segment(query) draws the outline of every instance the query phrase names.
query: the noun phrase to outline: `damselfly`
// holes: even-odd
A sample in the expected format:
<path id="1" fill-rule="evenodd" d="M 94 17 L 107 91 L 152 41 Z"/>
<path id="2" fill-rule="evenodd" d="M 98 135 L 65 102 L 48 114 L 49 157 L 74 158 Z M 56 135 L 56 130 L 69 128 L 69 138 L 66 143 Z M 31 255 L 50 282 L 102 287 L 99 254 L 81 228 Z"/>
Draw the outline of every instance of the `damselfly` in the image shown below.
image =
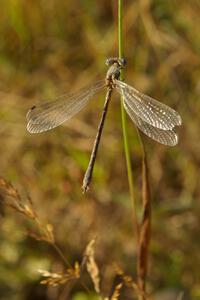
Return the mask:
<path id="1" fill-rule="evenodd" d="M 135 124 L 141 131 L 154 140 L 162 144 L 170 146 L 175 146 L 178 142 L 178 135 L 174 130 L 175 126 L 180 126 L 182 122 L 180 115 L 176 111 L 162 103 L 148 96 L 143 94 L 131 86 L 122 81 L 119 80 L 120 74 L 120 70 L 126 66 L 126 60 L 123 58 L 108 58 L 105 63 L 109 66 L 105 80 L 99 81 L 90 87 L 73 94 L 66 94 L 62 96 L 54 101 L 34 106 L 27 112 L 27 130 L 31 133 L 38 133 L 46 131 L 56 127 L 71 118 L 86 106 L 92 97 L 103 89 L 107 88 L 106 97 L 102 114 L 94 144 L 88 168 L 85 174 L 82 187 L 84 192 L 88 189 L 92 176 L 94 165 L 101 136 L 107 111 L 111 96 L 114 89 L 122 96 L 124 108 L 129 116 Z"/>

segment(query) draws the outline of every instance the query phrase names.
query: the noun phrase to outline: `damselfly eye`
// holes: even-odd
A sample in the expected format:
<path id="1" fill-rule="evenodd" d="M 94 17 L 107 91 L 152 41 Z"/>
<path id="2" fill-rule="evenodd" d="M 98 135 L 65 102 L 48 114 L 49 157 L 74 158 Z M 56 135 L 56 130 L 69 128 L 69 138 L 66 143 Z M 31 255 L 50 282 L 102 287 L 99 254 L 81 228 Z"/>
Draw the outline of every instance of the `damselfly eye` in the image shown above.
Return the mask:
<path id="1" fill-rule="evenodd" d="M 125 58 L 120 58 L 119 61 L 120 66 L 124 68 L 126 66 L 127 62 Z"/>
<path id="2" fill-rule="evenodd" d="M 106 60 L 106 65 L 109 66 L 113 65 L 116 61 L 116 58 L 109 58 L 107 59 Z"/>

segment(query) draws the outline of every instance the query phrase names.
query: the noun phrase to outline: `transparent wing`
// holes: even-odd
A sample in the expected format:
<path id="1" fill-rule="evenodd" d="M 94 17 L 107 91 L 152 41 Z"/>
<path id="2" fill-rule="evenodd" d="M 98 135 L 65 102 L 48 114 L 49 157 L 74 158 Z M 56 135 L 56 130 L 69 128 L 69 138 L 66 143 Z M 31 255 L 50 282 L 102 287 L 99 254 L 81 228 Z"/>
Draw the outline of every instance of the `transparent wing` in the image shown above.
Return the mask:
<path id="1" fill-rule="evenodd" d="M 170 146 L 175 146 L 178 142 L 178 135 L 172 130 L 165 130 L 154 127 L 143 120 L 137 115 L 134 113 L 130 105 L 124 100 L 123 101 L 124 107 L 126 111 L 132 120 L 138 128 L 148 136 L 154 140 L 162 144 Z"/>
<path id="2" fill-rule="evenodd" d="M 66 94 L 62 96 L 51 102 L 40 104 L 32 107 L 28 112 L 26 117 L 28 122 L 27 126 L 27 130 L 31 133 L 38 133 L 42 132 L 47 131 L 58 126 L 71 118 L 86 106 L 91 97 L 95 94 L 101 91 L 105 86 L 105 80 L 97 81 L 99 82 L 90 87 L 73 94 Z"/>
<path id="3" fill-rule="evenodd" d="M 115 80 L 116 86 L 117 91 L 123 95 L 125 102 L 131 109 L 130 113 L 132 113 L 136 115 L 145 122 L 157 128 L 164 130 L 170 130 L 177 126 L 181 125 L 182 121 L 180 115 L 176 111 L 164 104 L 148 96 L 141 93 L 132 87 L 125 83 L 119 80 Z"/>

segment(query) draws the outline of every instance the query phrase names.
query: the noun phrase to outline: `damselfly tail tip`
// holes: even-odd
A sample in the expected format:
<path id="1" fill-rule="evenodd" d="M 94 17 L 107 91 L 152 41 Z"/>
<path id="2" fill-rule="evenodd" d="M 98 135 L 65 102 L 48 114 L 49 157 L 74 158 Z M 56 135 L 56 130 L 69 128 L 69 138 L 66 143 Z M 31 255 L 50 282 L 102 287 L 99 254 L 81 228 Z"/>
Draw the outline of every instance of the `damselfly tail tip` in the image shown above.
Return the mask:
<path id="1" fill-rule="evenodd" d="M 89 190 L 89 186 L 84 184 L 82 186 L 82 193 L 84 194 Z"/>

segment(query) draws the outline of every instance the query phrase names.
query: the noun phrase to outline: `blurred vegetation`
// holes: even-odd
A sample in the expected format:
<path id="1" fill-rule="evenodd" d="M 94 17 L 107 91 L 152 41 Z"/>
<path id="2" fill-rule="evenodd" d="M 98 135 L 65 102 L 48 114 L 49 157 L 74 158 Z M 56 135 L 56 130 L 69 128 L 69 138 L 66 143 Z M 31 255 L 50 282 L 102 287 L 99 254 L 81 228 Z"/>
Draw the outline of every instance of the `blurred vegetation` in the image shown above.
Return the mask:
<path id="1" fill-rule="evenodd" d="M 123 146 L 119 97 L 113 97 L 98 155 L 92 184 L 89 193 L 83 196 L 81 192 L 82 179 L 87 166 L 103 103 L 104 95 L 96 97 L 89 107 L 63 126 L 44 134 L 34 135 L 27 134 L 25 116 L 29 106 L 46 99 L 51 99 L 68 91 L 74 91 L 104 77 L 106 71 L 105 58 L 117 55 L 117 12 L 116 1 L 69 0 L 51 1 L 0 0 L 0 106 L 1 126 L 0 175 L 16 187 L 22 198 L 29 194 L 41 219 L 54 226 L 56 239 L 63 252 L 72 265 L 81 260 L 87 244 L 97 236 L 95 256 L 102 277 L 101 288 L 105 295 L 110 295 L 116 280 L 116 275 L 112 266 L 113 262 L 117 262 L 125 272 L 135 278 L 135 244 Z M 199 133 L 200 123 L 200 1 L 196 0 L 169 1 L 157 0 L 124 1 L 124 46 L 128 65 L 125 73 L 126 81 L 140 90 L 176 109 L 183 117 L 183 125 L 180 130 L 180 141 L 178 146 L 174 148 L 165 147 L 144 137 L 148 158 L 153 206 L 153 221 L 148 289 L 157 299 L 164 299 L 164 293 L 171 292 L 169 299 L 177 299 L 175 293 L 183 292 L 185 299 L 200 299 L 200 262 L 199 258 L 200 240 L 199 234 L 200 220 L 200 187 L 199 183 L 200 151 Z M 55 272 L 62 272 L 65 266 L 55 250 L 47 243 L 33 239 L 25 232 L 34 230 L 34 224 L 16 212 L 7 208 L 2 208 L 0 256 L 0 299 L 22 300 L 29 299 L 71 299 L 75 300 L 96 299 L 95 293 L 88 294 L 80 283 L 69 286 L 50 287 L 39 284 L 41 276 L 36 270 L 43 269 Z M 141 151 L 135 128 L 130 120 L 128 122 L 135 190 L 137 201 L 141 201 Z M 123 287 L 121 291 L 121 299 L 133 299 L 133 290 Z M 93 291 L 92 284 L 88 276 L 84 276 L 84 282 Z"/>

